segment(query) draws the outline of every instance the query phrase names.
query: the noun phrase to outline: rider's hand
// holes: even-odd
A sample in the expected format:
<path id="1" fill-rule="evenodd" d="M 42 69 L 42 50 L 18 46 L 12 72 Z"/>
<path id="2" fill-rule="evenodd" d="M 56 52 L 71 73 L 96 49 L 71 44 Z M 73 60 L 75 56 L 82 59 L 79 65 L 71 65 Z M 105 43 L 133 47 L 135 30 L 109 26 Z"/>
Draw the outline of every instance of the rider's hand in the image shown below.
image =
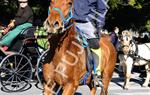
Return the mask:
<path id="1" fill-rule="evenodd" d="M 1 31 L 2 33 L 2 35 L 4 35 L 9 32 L 10 28 L 11 27 L 6 27 Z"/>
<path id="2" fill-rule="evenodd" d="M 14 27 L 14 22 L 12 22 L 7 26 L 10 27 L 12 27 L 10 28 Z"/>
<path id="3" fill-rule="evenodd" d="M 15 22 L 14 24 L 15 20 L 11 20 L 11 21 L 8 26 L 9 27 L 11 28 L 15 26 Z"/>
<path id="4" fill-rule="evenodd" d="M 5 35 L 8 31 L 8 29 L 6 28 L 2 30 L 2 34 Z"/>
<path id="5" fill-rule="evenodd" d="M 96 30 L 95 34 L 97 38 L 100 38 L 101 36 L 101 32 L 102 28 L 101 27 L 97 27 Z"/>

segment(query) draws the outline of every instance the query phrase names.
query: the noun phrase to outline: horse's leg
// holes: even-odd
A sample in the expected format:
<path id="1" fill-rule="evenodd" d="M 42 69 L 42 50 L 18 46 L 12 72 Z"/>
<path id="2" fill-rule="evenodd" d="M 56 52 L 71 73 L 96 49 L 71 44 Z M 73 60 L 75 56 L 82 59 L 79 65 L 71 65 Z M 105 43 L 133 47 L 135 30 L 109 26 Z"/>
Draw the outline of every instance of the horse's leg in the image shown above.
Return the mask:
<path id="1" fill-rule="evenodd" d="M 146 87 L 147 87 L 149 83 L 150 77 L 150 72 L 149 67 L 150 69 L 149 65 L 147 65 L 145 66 L 146 72 L 146 78 L 144 84 L 141 86 Z"/>
<path id="2" fill-rule="evenodd" d="M 43 95 L 53 95 L 51 90 L 48 86 L 47 84 L 44 84 L 43 88 L 44 87 Z"/>
<path id="3" fill-rule="evenodd" d="M 132 67 L 133 63 L 133 60 L 129 58 L 128 58 L 125 63 L 126 70 L 125 71 L 125 80 L 123 88 L 127 90 L 129 88 L 129 84 L 130 80 Z"/>
<path id="4" fill-rule="evenodd" d="M 52 91 L 49 86 L 52 81 L 52 80 L 54 73 L 53 75 L 54 67 L 52 64 L 46 63 L 48 64 L 43 64 L 43 75 L 45 83 L 44 84 L 44 89 L 43 94 L 46 95 L 52 95 Z"/>
<path id="5" fill-rule="evenodd" d="M 72 83 L 68 83 L 64 86 L 63 93 L 62 95 L 74 95 L 75 91 L 76 91 L 78 86 L 76 84 L 76 86 Z"/>
<path id="6" fill-rule="evenodd" d="M 123 68 L 122 68 L 124 76 L 126 75 L 126 69 L 127 71 L 126 64 L 127 63 L 123 62 L 122 65 Z"/>
<path id="7" fill-rule="evenodd" d="M 90 89 L 90 95 L 95 95 L 96 91 L 96 87 L 94 87 Z"/>
<path id="8" fill-rule="evenodd" d="M 120 72 L 124 72 L 123 64 L 124 65 L 123 59 L 124 61 L 123 57 L 123 54 L 118 54 L 119 56 L 118 55 L 119 59 L 119 65 L 118 69 Z"/>
<path id="9" fill-rule="evenodd" d="M 100 95 L 108 95 L 108 87 L 110 82 L 112 78 L 113 73 L 115 65 L 115 61 L 114 63 L 113 60 L 111 60 L 108 62 L 109 66 L 108 64 L 105 68 L 104 66 L 104 71 L 102 73 L 102 82 L 104 87 L 102 88 L 101 93 Z"/>
<path id="10" fill-rule="evenodd" d="M 91 83 L 89 83 L 88 86 L 90 89 L 90 95 L 95 95 L 96 91 L 96 87 L 92 87 Z"/>

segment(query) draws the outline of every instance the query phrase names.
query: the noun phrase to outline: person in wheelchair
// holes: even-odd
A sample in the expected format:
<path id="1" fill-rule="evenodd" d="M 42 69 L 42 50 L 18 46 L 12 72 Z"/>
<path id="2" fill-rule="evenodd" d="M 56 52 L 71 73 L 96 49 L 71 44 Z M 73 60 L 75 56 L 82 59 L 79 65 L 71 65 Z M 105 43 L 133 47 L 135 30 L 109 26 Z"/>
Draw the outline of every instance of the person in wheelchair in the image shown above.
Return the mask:
<path id="1" fill-rule="evenodd" d="M 1 50 L 5 51 L 9 48 L 12 43 L 12 42 L 21 32 L 22 31 L 27 28 L 32 26 L 33 18 L 33 14 L 32 10 L 29 6 L 28 4 L 28 0 L 18 0 L 19 6 L 19 7 L 14 19 L 12 20 L 11 21 L 5 29 L 4 28 L 2 32 L 4 36 L 1 38 L 0 43 Z"/>

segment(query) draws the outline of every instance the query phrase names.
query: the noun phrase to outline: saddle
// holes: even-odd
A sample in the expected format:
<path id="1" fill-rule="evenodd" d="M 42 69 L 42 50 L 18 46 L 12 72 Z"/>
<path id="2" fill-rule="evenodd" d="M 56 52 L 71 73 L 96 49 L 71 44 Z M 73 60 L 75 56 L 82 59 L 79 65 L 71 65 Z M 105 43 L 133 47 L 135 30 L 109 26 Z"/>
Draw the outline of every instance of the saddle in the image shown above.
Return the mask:
<path id="1" fill-rule="evenodd" d="M 80 85 L 85 85 L 87 80 L 90 76 L 92 73 L 92 75 L 96 75 L 100 76 L 101 75 L 100 64 L 98 64 L 102 62 L 100 62 L 101 60 L 101 48 L 97 49 L 93 49 L 89 48 L 88 43 L 86 38 L 85 38 L 81 35 L 79 34 L 81 33 L 79 33 L 77 38 L 83 48 L 85 48 L 86 54 L 87 56 L 86 61 L 87 59 L 87 64 L 86 65 L 87 71 L 80 80 Z M 92 80 L 94 80 L 94 77 L 92 77 Z"/>

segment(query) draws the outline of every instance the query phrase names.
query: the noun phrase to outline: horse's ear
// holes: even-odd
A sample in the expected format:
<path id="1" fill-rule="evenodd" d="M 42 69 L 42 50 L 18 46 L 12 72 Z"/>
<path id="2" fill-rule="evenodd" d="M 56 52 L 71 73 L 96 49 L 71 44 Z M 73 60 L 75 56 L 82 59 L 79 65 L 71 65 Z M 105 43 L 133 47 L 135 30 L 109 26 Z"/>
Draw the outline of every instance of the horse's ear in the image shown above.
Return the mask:
<path id="1" fill-rule="evenodd" d="M 55 2 L 57 0 L 51 0 L 51 2 Z"/>
<path id="2" fill-rule="evenodd" d="M 129 30 L 125 30 L 121 32 L 123 33 L 122 34 L 123 36 L 128 35 L 128 36 L 133 34 L 131 33 L 133 32 L 127 31 Z"/>
<path id="3" fill-rule="evenodd" d="M 125 31 L 122 31 L 122 36 L 125 36 L 127 32 L 127 30 L 123 30 Z"/>
<path id="4" fill-rule="evenodd" d="M 132 40 L 132 38 L 133 34 L 130 30 L 129 35 Z"/>
<path id="5" fill-rule="evenodd" d="M 58 1 L 56 0 L 51 0 L 51 3 L 55 4 L 54 3 Z"/>

